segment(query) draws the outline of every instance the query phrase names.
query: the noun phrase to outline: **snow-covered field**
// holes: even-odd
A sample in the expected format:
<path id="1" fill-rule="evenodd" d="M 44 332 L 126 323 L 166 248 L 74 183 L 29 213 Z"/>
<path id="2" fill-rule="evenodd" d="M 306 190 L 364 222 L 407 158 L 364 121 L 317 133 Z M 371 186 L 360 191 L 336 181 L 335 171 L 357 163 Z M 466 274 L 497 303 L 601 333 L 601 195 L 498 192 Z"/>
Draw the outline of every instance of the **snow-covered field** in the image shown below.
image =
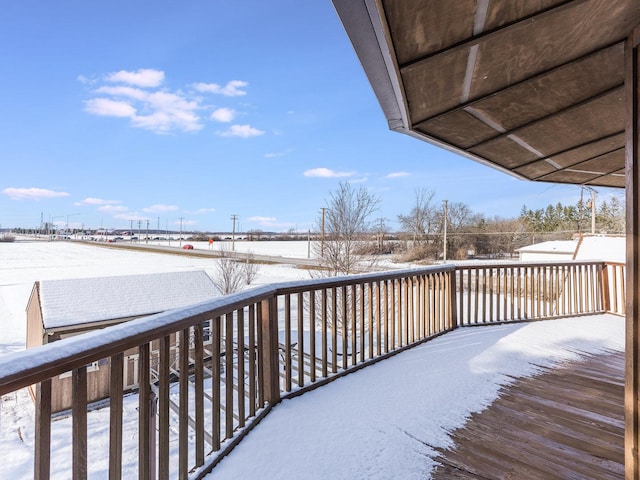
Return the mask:
<path id="1" fill-rule="evenodd" d="M 470 414 L 490 404 L 502 386 L 519 377 L 535 374 L 540 365 L 552 365 L 584 354 L 624 349 L 624 322 L 621 318 L 606 315 L 554 321 L 459 330 L 336 381 L 315 391 L 282 403 L 216 468 L 215 479 L 325 479 L 399 479 L 426 478 L 433 465 L 433 448 L 449 445 L 448 432 L 462 425 Z M 0 244 L 0 356 L 25 348 L 25 307 L 34 282 L 46 279 L 76 278 L 203 269 L 213 277 L 215 259 L 100 248 L 63 242 L 17 242 Z M 25 479 L 32 477 L 33 405 L 25 390 L 2 398 L 0 417 L 0 442 L 4 453 L 0 468 L 0 478 Z M 89 414 L 90 448 L 90 478 L 107 478 L 105 459 L 97 456 L 106 454 L 105 416 L 100 411 Z M 66 446 L 54 450 L 55 478 L 68 478 L 70 461 L 70 421 L 53 422 L 53 443 Z M 308 278 L 308 273 L 288 265 L 262 265 L 255 285 Z M 279 255 L 293 256 L 294 242 L 283 242 L 287 249 Z M 135 436 L 134 421 L 131 429 L 125 425 L 124 438 Z M 135 465 L 135 452 L 125 452 L 125 461 Z M 135 415 L 135 403 L 125 402 L 125 411 Z M 297 242 L 302 255 L 306 255 L 306 242 Z M 252 242 L 251 246 L 266 245 L 271 242 Z M 130 470 L 125 470 L 125 479 L 134 473 Z"/>
<path id="2" fill-rule="evenodd" d="M 102 248 L 97 246 L 56 241 L 52 242 L 24 241 L 26 242 L 0 243 L 0 355 L 24 348 L 26 333 L 26 315 L 25 310 L 29 296 L 35 282 L 41 280 L 66 279 L 196 270 L 205 270 L 211 277 L 215 277 L 215 259 L 200 258 L 188 256 L 160 254 Z M 275 282 L 310 278 L 307 272 L 288 265 L 260 265 L 258 276 L 252 287 Z M 306 242 L 274 242 L 281 244 L 287 243 L 287 252 L 299 252 L 306 247 Z M 244 242 L 246 244 L 259 245 L 270 242 Z M 253 248 L 246 247 L 247 251 L 253 251 Z M 238 250 L 241 242 L 237 242 Z M 202 248 L 206 248 L 203 241 Z"/>

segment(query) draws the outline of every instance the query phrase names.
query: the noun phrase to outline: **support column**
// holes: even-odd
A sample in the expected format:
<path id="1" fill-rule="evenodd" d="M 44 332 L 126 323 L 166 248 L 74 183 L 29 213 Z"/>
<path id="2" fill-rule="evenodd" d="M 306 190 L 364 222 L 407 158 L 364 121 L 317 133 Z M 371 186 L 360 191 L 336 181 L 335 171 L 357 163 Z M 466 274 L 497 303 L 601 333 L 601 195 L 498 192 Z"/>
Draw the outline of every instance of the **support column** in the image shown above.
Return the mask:
<path id="1" fill-rule="evenodd" d="M 625 428 L 625 480 L 640 480 L 638 452 L 640 441 L 640 406 L 639 402 L 640 372 L 640 308 L 639 304 L 640 294 L 640 135 L 639 127 L 640 119 L 640 26 L 637 26 L 627 39 L 625 49 L 626 143 L 626 289 L 626 331 Z"/>

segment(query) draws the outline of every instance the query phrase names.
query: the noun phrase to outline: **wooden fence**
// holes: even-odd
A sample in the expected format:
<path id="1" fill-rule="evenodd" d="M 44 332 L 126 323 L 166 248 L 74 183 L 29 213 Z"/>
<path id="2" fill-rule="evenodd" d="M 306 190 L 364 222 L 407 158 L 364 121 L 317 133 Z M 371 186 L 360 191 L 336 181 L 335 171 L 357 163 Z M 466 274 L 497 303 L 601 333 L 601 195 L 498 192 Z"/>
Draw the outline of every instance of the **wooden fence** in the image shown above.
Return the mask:
<path id="1" fill-rule="evenodd" d="M 624 266 L 594 262 L 569 262 L 558 264 L 518 264 L 447 266 L 271 285 L 172 312 L 155 315 L 0 358 L 0 396 L 36 384 L 34 478 L 87 478 L 96 462 L 87 460 L 97 433 L 88 434 L 88 419 L 99 411 L 108 411 L 109 427 L 101 444 L 108 444 L 108 475 L 110 479 L 130 478 L 133 471 L 140 479 L 201 478 L 281 399 L 295 396 L 461 326 L 542 319 L 620 311 L 624 292 Z M 93 412 L 87 401 L 87 365 L 109 364 L 111 391 L 109 405 Z M 51 421 L 51 378 L 70 373 L 73 377 L 73 407 L 67 420 Z M 124 352 L 137 348 L 137 378 L 140 387 L 135 395 L 123 396 Z M 61 447 L 60 441 L 72 444 L 71 472 L 64 472 L 64 462 L 51 462 L 52 453 Z M 71 423 L 66 441 L 63 434 L 52 435 L 52 428 L 65 433 L 63 422 Z"/>

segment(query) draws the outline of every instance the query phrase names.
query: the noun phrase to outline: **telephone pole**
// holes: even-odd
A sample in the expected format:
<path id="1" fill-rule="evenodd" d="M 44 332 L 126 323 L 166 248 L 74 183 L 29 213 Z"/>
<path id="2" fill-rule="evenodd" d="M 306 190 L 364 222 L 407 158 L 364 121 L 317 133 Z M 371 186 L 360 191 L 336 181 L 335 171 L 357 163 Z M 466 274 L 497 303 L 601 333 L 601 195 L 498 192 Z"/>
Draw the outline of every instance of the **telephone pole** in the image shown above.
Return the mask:
<path id="1" fill-rule="evenodd" d="M 596 192 L 594 189 L 590 189 L 591 191 L 591 231 L 592 235 L 595 235 L 596 229 Z"/>
<path id="2" fill-rule="evenodd" d="M 324 250 L 325 230 L 325 213 L 327 209 L 326 207 L 322 207 L 321 209 L 322 213 L 321 220 L 321 257 L 324 257 Z"/>
<path id="3" fill-rule="evenodd" d="M 180 229 L 179 242 L 179 246 L 182 246 L 182 227 L 183 217 L 180 217 Z"/>
<path id="4" fill-rule="evenodd" d="M 232 233 L 232 251 L 235 251 L 235 232 L 236 222 L 238 219 L 239 218 L 237 214 L 234 214 L 230 217 L 233 222 Z"/>
<path id="5" fill-rule="evenodd" d="M 383 218 L 379 218 L 379 223 L 378 244 L 378 249 L 379 253 L 382 253 L 383 248 L 384 244 L 384 233 L 385 225 L 384 223 L 385 219 Z"/>
<path id="6" fill-rule="evenodd" d="M 448 212 L 448 200 L 444 200 L 444 206 L 443 229 L 443 262 L 446 262 L 447 258 L 447 234 Z"/>

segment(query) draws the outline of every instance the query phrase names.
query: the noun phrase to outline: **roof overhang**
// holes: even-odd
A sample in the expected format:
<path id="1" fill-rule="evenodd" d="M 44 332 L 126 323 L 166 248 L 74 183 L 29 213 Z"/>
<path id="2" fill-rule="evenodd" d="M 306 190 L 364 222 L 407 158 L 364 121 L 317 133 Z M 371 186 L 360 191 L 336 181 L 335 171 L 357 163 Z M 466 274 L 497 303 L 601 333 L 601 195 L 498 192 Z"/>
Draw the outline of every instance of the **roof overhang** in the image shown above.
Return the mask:
<path id="1" fill-rule="evenodd" d="M 640 0 L 550 0 L 528 1 L 496 0 L 459 0 L 454 2 L 435 0 L 332 0 L 392 130 L 408 134 L 524 179 L 548 182 L 614 187 L 625 187 L 625 158 L 624 41 L 634 27 L 640 23 Z"/>

